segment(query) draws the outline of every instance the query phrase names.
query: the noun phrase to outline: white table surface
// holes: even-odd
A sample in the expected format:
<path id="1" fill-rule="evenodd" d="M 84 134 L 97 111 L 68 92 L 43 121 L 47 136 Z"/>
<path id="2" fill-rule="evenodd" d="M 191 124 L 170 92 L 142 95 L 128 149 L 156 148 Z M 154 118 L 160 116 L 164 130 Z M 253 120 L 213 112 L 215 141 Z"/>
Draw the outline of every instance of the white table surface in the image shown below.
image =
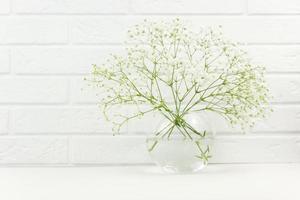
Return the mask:
<path id="1" fill-rule="evenodd" d="M 213 199 L 230 200 L 300 200 L 300 164 L 248 164 L 222 165 L 210 165 L 202 172 L 198 174 L 174 175 L 160 173 L 155 166 L 88 167 L 0 167 L 0 200 L 111 200 L 149 200 L 161 199 L 170 200 L 209 200 Z"/>

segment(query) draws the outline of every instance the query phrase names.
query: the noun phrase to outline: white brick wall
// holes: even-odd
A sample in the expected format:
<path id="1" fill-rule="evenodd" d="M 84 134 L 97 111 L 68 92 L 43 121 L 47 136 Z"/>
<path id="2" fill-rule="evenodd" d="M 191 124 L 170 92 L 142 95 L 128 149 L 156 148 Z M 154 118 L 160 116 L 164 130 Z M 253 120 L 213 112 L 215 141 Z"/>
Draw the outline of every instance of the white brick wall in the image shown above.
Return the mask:
<path id="1" fill-rule="evenodd" d="M 283 2 L 280 0 L 266 0 L 262 1 L 258 0 L 250 0 L 249 3 L 249 13 L 254 14 L 299 14 L 300 12 L 300 2 L 296 0 L 287 0 L 284 2 Z"/>
<path id="2" fill-rule="evenodd" d="M 0 74 L 4 73 L 8 73 L 10 69 L 10 53 L 9 49 L 5 48 L 0 48 L 0 64 L 1 62 Z"/>
<path id="3" fill-rule="evenodd" d="M 10 11 L 10 0 L 2 0 L 0 3 L 0 14 L 8 14 Z"/>
<path id="4" fill-rule="evenodd" d="M 148 14 L 168 14 L 172 13 L 181 14 L 211 14 L 236 13 L 243 13 L 245 4 L 245 0 L 226 0 L 222 1 L 218 0 L 203 1 L 193 0 L 175 0 L 177 1 L 169 0 L 160 1 L 158 0 L 130 0 L 130 7 L 133 13 Z"/>
<path id="5" fill-rule="evenodd" d="M 13 104 L 23 103 L 22 104 L 28 103 L 32 104 L 37 103 L 47 104 L 48 103 L 65 103 L 68 98 L 68 81 L 62 78 L 55 78 L 49 77 L 51 78 L 33 77 L 29 78 L 19 77 L 14 77 L 12 76 L 8 78 L 4 77 L 1 77 L 0 82 L 0 103 Z"/>
<path id="6" fill-rule="evenodd" d="M 126 36 L 126 28 L 145 19 L 170 19 L 177 17 L 189 20 L 195 25 L 222 25 L 227 36 L 244 44 L 255 62 L 267 66 L 267 78 L 273 97 L 272 103 L 274 111 L 268 119 L 261 122 L 247 135 L 243 135 L 227 126 L 223 122 L 215 121 L 217 131 L 220 135 L 216 140 L 214 147 L 215 155 L 212 162 L 219 163 L 242 162 L 300 162 L 300 4 L 298 0 L 213 0 L 207 1 L 189 0 L 60 0 L 0 0 L 0 164 L 36 164 L 57 165 L 149 163 L 144 143 L 145 135 L 152 132 L 159 120 L 158 116 L 150 116 L 136 123 L 131 123 L 123 129 L 123 136 L 111 136 L 111 125 L 105 122 L 95 103 L 98 97 L 83 82 L 83 76 L 90 72 L 90 64 L 99 63 L 111 52 L 122 52 L 121 44 Z M 130 110 L 127 106 L 124 110 Z"/>
<path id="7" fill-rule="evenodd" d="M 68 41 L 68 24 L 66 18 L 50 17 L 40 17 L 32 16 L 34 17 L 21 16 L 23 17 L 17 16 L 1 16 L 0 21 L 0 44 L 30 44 L 34 45 L 41 44 L 66 44 Z"/>
<path id="8" fill-rule="evenodd" d="M 44 1 L 36 0 L 27 0 L 25 4 L 22 0 L 15 0 L 13 10 L 15 13 L 38 14 L 101 14 L 99 13 L 106 14 L 112 14 L 127 13 L 128 9 L 128 2 L 123 0 L 101 0 L 101 2 L 98 0 L 62 0 L 58 1 L 50 0 L 42 0 Z"/>

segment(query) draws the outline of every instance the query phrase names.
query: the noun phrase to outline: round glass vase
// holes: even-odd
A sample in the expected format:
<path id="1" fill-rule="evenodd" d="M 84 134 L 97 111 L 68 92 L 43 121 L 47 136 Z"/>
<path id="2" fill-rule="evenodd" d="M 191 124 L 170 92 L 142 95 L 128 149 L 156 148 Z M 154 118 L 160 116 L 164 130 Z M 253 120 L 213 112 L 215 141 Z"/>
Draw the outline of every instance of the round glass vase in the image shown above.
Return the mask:
<path id="1" fill-rule="evenodd" d="M 168 120 L 163 120 L 160 124 L 156 132 L 156 134 L 147 138 L 147 148 L 151 158 L 155 164 L 162 168 L 163 171 L 167 173 L 195 173 L 203 169 L 208 163 L 211 154 L 210 150 L 213 142 L 214 131 L 206 114 L 188 114 L 183 118 L 184 122 L 176 125 Z"/>

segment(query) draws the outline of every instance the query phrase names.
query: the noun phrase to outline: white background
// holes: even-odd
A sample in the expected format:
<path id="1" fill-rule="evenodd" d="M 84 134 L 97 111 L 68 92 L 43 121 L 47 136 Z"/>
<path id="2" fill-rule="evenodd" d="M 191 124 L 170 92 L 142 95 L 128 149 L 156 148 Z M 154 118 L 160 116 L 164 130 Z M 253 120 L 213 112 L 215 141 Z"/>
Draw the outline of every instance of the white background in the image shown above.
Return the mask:
<path id="1" fill-rule="evenodd" d="M 145 18 L 154 19 L 172 19 L 176 17 L 191 21 L 194 26 L 211 25 L 222 25 L 226 36 L 240 42 L 244 43 L 254 61 L 267 67 L 267 79 L 274 97 L 272 104 L 274 111 L 268 120 L 259 123 L 251 133 L 242 135 L 215 123 L 219 133 L 214 150 L 215 154 L 212 162 L 221 163 L 244 162 L 300 162 L 300 156 L 300 1 L 296 0 L 163 0 L 22 0 L 0 0 L 0 164 L 45 165 L 115 164 L 149 163 L 144 142 L 145 133 L 151 133 L 158 119 L 151 116 L 137 123 L 131 123 L 126 128 L 122 137 L 111 135 L 111 127 L 103 119 L 99 110 L 95 104 L 97 99 L 89 89 L 80 90 L 84 87 L 83 77 L 90 72 L 92 63 L 101 63 L 109 52 L 119 51 L 128 27 L 141 21 Z"/>

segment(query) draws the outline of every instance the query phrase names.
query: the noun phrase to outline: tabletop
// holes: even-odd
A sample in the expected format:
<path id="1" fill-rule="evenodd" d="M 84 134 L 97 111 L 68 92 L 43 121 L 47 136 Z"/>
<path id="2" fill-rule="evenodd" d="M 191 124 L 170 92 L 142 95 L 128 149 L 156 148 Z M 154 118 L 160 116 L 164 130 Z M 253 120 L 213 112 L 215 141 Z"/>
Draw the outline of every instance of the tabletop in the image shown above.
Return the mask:
<path id="1" fill-rule="evenodd" d="M 108 166 L 88 167 L 84 166 L 78 167 L 0 167 L 0 199 L 7 200 L 99 200 L 121 199 L 127 200 L 170 199 L 175 200 L 180 199 L 199 200 L 203 199 L 208 200 L 236 200 L 240 199 L 247 200 L 275 200 L 279 199 L 300 200 L 300 164 L 212 164 L 198 174 L 164 174 L 156 166 Z"/>

